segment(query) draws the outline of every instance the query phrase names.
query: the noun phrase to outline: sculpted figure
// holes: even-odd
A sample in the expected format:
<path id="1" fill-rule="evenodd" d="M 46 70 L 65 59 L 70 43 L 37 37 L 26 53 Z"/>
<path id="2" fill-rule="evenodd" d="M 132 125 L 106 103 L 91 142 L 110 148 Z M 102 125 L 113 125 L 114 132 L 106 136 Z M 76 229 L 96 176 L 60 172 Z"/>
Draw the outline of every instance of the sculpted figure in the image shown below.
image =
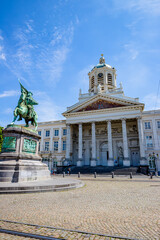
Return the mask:
<path id="1" fill-rule="evenodd" d="M 123 157 L 123 150 L 121 146 L 120 146 L 118 150 L 119 150 L 119 157 Z"/>
<path id="2" fill-rule="evenodd" d="M 29 124 L 28 124 L 31 120 L 31 124 L 34 126 L 36 131 L 38 125 L 37 122 L 37 118 L 38 118 L 37 114 L 34 109 L 33 105 L 38 105 L 38 103 L 32 98 L 33 94 L 25 89 L 21 83 L 20 82 L 21 90 L 21 94 L 19 99 L 18 104 L 14 111 L 14 118 L 12 123 L 13 125 L 16 120 L 19 116 L 18 121 L 22 120 L 23 117 L 26 123 L 26 127 L 29 127 Z"/>

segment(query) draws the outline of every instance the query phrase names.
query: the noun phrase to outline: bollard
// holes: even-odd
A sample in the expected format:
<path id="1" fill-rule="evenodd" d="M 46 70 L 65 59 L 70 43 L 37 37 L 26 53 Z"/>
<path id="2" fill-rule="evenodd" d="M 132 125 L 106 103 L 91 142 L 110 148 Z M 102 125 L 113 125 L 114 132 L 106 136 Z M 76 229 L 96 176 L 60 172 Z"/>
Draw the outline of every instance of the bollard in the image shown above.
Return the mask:
<path id="1" fill-rule="evenodd" d="M 114 178 L 114 172 L 112 172 L 112 178 Z"/>
<path id="2" fill-rule="evenodd" d="M 78 178 L 80 178 L 80 172 L 78 172 Z"/>
<path id="3" fill-rule="evenodd" d="M 63 177 L 65 177 L 65 172 L 63 172 Z"/>
<path id="4" fill-rule="evenodd" d="M 150 173 L 150 179 L 154 178 L 153 177 L 152 173 Z"/>
<path id="5" fill-rule="evenodd" d="M 94 174 L 94 178 L 96 178 L 96 171 Z"/>
<path id="6" fill-rule="evenodd" d="M 130 179 L 132 179 L 132 172 L 130 172 Z"/>

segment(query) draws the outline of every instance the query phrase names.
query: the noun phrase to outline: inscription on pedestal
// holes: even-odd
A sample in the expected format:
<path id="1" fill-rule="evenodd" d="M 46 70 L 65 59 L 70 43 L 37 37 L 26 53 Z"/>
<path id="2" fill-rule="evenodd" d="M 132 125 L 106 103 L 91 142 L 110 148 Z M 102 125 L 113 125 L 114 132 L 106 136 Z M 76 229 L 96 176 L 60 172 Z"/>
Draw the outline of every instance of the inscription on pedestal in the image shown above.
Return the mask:
<path id="1" fill-rule="evenodd" d="M 24 138 L 23 148 L 23 152 L 35 154 L 36 152 L 37 142 L 31 139 Z"/>
<path id="2" fill-rule="evenodd" d="M 16 150 L 16 137 L 10 137 L 6 136 L 5 138 L 4 136 L 2 147 L 2 152 L 15 152 Z"/>

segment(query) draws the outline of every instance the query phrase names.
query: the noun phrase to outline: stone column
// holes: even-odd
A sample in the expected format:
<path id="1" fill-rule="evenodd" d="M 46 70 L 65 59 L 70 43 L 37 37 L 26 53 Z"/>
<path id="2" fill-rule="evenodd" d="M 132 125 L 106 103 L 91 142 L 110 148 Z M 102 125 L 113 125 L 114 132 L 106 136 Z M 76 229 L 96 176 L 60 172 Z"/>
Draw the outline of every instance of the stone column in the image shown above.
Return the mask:
<path id="1" fill-rule="evenodd" d="M 154 144 L 153 142 L 154 145 L 154 149 L 156 150 L 159 150 L 158 138 L 157 129 L 158 129 L 156 124 L 156 120 L 154 119 L 152 119 L 152 123 L 153 135 Z"/>
<path id="2" fill-rule="evenodd" d="M 100 162 L 100 150 L 99 152 L 100 146 L 100 141 L 98 140 L 96 141 L 97 145 L 96 149 L 97 157 L 97 165 L 101 165 Z"/>
<path id="3" fill-rule="evenodd" d="M 105 89 L 105 91 L 108 91 L 108 77 L 106 72 L 104 75 Z"/>
<path id="4" fill-rule="evenodd" d="M 139 141 L 140 151 L 140 165 L 147 165 L 147 161 L 145 155 L 144 140 L 143 128 L 142 121 L 141 117 L 139 117 L 137 118 L 138 126 Z"/>
<path id="5" fill-rule="evenodd" d="M 50 131 L 50 144 L 49 148 L 52 153 L 53 149 L 53 128 L 51 128 Z"/>
<path id="6" fill-rule="evenodd" d="M 40 151 L 44 151 L 44 129 L 42 129 L 41 132 L 41 138 L 40 147 Z"/>
<path id="7" fill-rule="evenodd" d="M 114 166 L 113 154 L 112 143 L 112 134 L 111 125 L 111 121 L 108 121 L 108 125 L 107 123 L 108 129 L 108 149 L 109 153 L 108 166 Z"/>
<path id="8" fill-rule="evenodd" d="M 59 135 L 58 148 L 58 153 L 61 153 L 62 151 L 62 128 L 59 128 Z"/>
<path id="9" fill-rule="evenodd" d="M 64 165 L 67 166 L 69 164 L 70 160 L 70 150 L 71 146 L 70 148 L 71 141 L 70 134 L 70 124 L 67 124 L 67 130 L 66 145 L 66 158 L 64 162 Z"/>
<path id="10" fill-rule="evenodd" d="M 85 157 L 85 165 L 89 165 L 90 160 L 89 157 L 90 151 L 89 140 L 86 140 L 86 150 L 85 154 L 86 152 Z"/>
<path id="11" fill-rule="evenodd" d="M 96 166 L 96 137 L 95 126 L 95 122 L 92 122 L 92 153 L 91 166 Z"/>
<path id="12" fill-rule="evenodd" d="M 78 157 L 77 166 L 82 166 L 82 151 L 83 147 L 82 134 L 82 123 L 80 123 L 79 126 L 79 135 L 78 150 Z"/>
<path id="13" fill-rule="evenodd" d="M 122 119 L 122 128 L 123 142 L 123 155 L 124 157 L 123 162 L 123 166 L 130 166 L 130 163 L 128 151 L 128 143 L 127 134 L 126 123 L 126 119 Z"/>

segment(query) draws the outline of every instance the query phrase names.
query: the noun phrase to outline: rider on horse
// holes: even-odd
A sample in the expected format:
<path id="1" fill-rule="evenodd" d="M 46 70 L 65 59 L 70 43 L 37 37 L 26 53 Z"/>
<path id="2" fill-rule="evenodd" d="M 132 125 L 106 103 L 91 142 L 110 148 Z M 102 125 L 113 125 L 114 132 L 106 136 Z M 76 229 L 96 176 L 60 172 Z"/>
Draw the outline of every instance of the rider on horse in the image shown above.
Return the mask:
<path id="1" fill-rule="evenodd" d="M 31 121 L 31 124 L 36 126 L 37 129 L 37 115 L 34 109 L 33 105 L 38 105 L 38 103 L 31 97 L 33 96 L 32 92 L 27 91 L 27 88 L 26 90 L 20 82 L 21 90 L 21 95 L 19 99 L 18 104 L 14 111 L 14 119 L 12 123 L 14 123 L 18 115 L 19 117 L 18 121 L 22 120 L 22 118 L 24 118 L 26 123 L 27 128 L 28 126 L 28 122 Z"/>

